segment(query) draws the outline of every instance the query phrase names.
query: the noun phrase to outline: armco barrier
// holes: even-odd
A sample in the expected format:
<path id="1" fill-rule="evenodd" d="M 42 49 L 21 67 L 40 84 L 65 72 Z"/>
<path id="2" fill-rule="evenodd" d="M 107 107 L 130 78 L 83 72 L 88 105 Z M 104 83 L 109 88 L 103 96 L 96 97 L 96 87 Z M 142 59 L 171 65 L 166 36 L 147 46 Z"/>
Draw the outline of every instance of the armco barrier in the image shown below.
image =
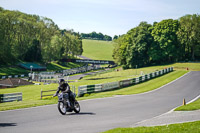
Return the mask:
<path id="1" fill-rule="evenodd" d="M 161 76 L 169 72 L 173 71 L 173 67 L 169 67 L 171 68 L 167 68 L 159 71 L 153 72 L 149 74 L 141 76 L 136 78 L 130 79 L 114 82 L 106 83 L 102 84 L 90 85 L 79 86 L 78 89 L 78 96 L 82 96 L 82 95 L 87 93 L 89 94 L 91 93 L 105 91 L 110 90 L 122 87 L 124 87 L 136 84 L 147 81 L 148 80 L 152 79 L 156 77 Z"/>
<path id="2" fill-rule="evenodd" d="M 125 87 L 131 85 L 132 83 L 131 84 L 131 79 L 127 79 L 129 80 L 125 80 L 119 81 L 120 85 L 120 87 Z"/>
<path id="3" fill-rule="evenodd" d="M 23 77 L 28 76 L 28 74 L 24 74 L 20 75 L 8 75 L 4 76 L 6 75 L 0 76 L 0 79 L 13 78 L 25 78 Z"/>
<path id="4" fill-rule="evenodd" d="M 102 90 L 101 91 L 109 90 L 119 88 L 120 86 L 119 82 L 109 82 L 111 83 L 106 83 L 102 84 Z"/>
<path id="5" fill-rule="evenodd" d="M 7 102 L 18 101 L 22 101 L 22 93 L 10 93 L 8 94 L 0 94 L 0 103 Z"/>

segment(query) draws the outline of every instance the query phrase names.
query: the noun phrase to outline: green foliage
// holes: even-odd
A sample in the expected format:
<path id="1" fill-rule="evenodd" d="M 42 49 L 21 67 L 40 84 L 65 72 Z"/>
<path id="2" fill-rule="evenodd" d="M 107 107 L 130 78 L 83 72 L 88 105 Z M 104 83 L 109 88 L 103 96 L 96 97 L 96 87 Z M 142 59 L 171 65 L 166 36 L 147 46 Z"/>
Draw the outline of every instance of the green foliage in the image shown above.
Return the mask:
<path id="1" fill-rule="evenodd" d="M 199 33 L 200 25 L 200 16 L 195 14 L 191 15 L 188 15 L 181 17 L 179 21 L 180 21 L 180 28 L 179 28 L 177 33 L 178 39 L 181 45 L 181 47 L 182 55 L 181 53 L 182 60 L 195 60 L 196 58 L 199 59 L 200 57 L 200 31 Z"/>
<path id="2" fill-rule="evenodd" d="M 170 63 L 177 62 L 177 61 L 200 60 L 200 33 L 198 29 L 200 29 L 200 16 L 195 14 L 193 15 L 187 15 L 177 20 L 170 19 L 164 20 L 158 23 L 156 22 L 152 25 L 145 23 L 147 22 L 142 22 L 136 27 L 127 32 L 128 33 L 114 40 L 117 44 L 115 46 L 113 53 L 113 57 L 116 63 L 123 66 L 125 68 L 132 68 L 144 66 L 152 64 L 154 65 Z"/>
<path id="3" fill-rule="evenodd" d="M 112 41 L 112 37 L 108 36 L 109 35 L 104 35 L 101 33 L 100 33 L 93 32 L 88 34 L 84 33 L 81 33 L 81 37 L 84 39 L 88 39 L 101 40 L 108 41 Z"/>
<path id="4" fill-rule="evenodd" d="M 124 65 L 125 68 L 133 68 L 137 65 L 139 67 L 149 64 L 148 60 L 149 58 L 148 53 L 147 53 L 150 46 L 153 40 L 151 34 L 151 25 L 146 23 L 147 22 L 141 22 L 140 25 L 135 28 L 131 29 L 127 34 L 119 38 L 117 41 L 118 44 L 116 46 L 113 53 L 113 56 L 116 62 L 117 62 L 121 65 Z"/>
<path id="5" fill-rule="evenodd" d="M 83 53 L 82 46 L 82 42 L 80 39 L 79 34 L 73 34 L 65 30 L 65 31 L 61 33 L 57 25 L 50 19 L 45 17 L 41 17 L 36 15 L 31 15 L 27 14 L 17 11 L 13 11 L 5 10 L 1 8 L 0 11 L 0 60 L 1 60 L 0 64 L 11 64 L 18 60 L 25 61 L 34 61 L 41 62 L 39 61 L 47 62 L 60 59 L 66 57 L 70 56 L 79 55 Z"/>
<path id="6" fill-rule="evenodd" d="M 158 63 L 159 62 L 173 62 L 178 60 L 176 60 L 178 57 L 178 52 L 177 54 L 179 47 L 177 42 L 177 38 L 176 33 L 178 29 L 178 26 L 179 24 L 177 20 L 167 19 L 169 20 L 164 20 L 158 23 L 154 26 L 152 31 L 152 35 L 154 38 L 154 43 L 152 43 L 151 48 L 149 52 L 150 58 L 154 61 Z"/>

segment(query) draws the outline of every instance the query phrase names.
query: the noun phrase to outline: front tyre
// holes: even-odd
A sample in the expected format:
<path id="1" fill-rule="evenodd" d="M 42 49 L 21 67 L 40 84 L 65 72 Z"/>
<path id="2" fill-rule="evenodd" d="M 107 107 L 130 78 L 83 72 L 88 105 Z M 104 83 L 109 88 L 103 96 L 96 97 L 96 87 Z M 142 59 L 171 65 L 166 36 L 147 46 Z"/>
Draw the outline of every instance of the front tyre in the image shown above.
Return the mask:
<path id="1" fill-rule="evenodd" d="M 65 115 L 67 111 L 65 105 L 64 107 L 64 103 L 61 101 L 59 102 L 58 103 L 58 108 L 59 112 L 63 115 Z"/>
<path id="2" fill-rule="evenodd" d="M 79 113 L 80 111 L 80 106 L 78 102 L 76 101 L 75 100 L 74 107 L 74 111 L 75 113 Z"/>

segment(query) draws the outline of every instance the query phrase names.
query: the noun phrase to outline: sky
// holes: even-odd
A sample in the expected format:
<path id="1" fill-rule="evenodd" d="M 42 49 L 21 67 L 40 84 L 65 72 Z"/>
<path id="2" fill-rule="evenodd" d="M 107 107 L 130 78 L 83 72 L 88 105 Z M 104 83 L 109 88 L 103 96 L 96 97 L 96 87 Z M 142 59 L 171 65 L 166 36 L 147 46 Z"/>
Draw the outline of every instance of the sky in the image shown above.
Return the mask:
<path id="1" fill-rule="evenodd" d="M 178 19 L 183 16 L 187 14 L 200 14 L 200 0 L 0 0 L 0 7 L 9 10 L 17 10 L 29 14 L 34 14 L 52 19 L 56 23 L 60 29 L 72 29 L 76 32 L 85 33 L 90 33 L 94 31 L 98 33 L 100 32 L 110 36 L 126 34 L 129 30 L 139 25 L 140 22 L 145 21 L 150 24 L 153 24 L 153 22 L 159 22 L 165 19 Z"/>

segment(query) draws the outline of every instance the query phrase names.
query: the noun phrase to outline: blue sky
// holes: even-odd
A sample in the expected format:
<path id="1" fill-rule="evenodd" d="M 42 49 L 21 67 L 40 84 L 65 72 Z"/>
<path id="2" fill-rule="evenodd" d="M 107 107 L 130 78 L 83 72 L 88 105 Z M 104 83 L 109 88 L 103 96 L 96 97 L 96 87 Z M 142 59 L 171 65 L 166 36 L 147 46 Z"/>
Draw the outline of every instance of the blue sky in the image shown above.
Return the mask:
<path id="1" fill-rule="evenodd" d="M 35 14 L 46 17 L 50 18 L 58 25 L 60 29 L 74 29 L 74 31 L 82 33 L 89 33 L 93 31 L 100 32 L 112 36 L 125 34 L 129 30 L 137 26 L 142 21 L 146 21 L 151 24 L 156 21 L 159 22 L 164 19 L 177 19 L 187 14 L 200 14 L 200 0 L 0 0 L 0 6 L 5 9 L 12 10 L 17 10 L 26 13 L 31 14 Z"/>

